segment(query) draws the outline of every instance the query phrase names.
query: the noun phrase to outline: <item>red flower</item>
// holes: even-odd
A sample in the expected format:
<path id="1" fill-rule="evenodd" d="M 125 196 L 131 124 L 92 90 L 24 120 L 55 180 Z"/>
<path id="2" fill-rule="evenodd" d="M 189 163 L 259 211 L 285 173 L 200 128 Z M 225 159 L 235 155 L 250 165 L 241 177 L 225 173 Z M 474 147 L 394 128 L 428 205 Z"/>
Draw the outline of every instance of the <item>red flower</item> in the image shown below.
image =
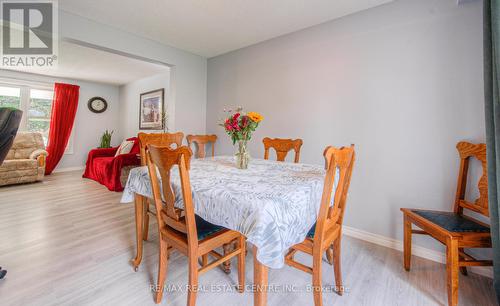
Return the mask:
<path id="1" fill-rule="evenodd" d="M 243 129 L 247 127 L 249 118 L 247 117 L 249 116 L 243 116 L 241 120 L 241 128 Z"/>
<path id="2" fill-rule="evenodd" d="M 238 118 L 240 117 L 240 113 L 235 113 L 232 118 L 228 119 L 230 126 L 231 124 L 232 130 L 234 130 L 239 131 L 240 129 L 238 122 Z"/>
<path id="3" fill-rule="evenodd" d="M 233 129 L 233 127 L 229 119 L 228 118 L 225 122 L 225 126 L 224 124 L 226 130 L 228 131 L 232 131 Z"/>

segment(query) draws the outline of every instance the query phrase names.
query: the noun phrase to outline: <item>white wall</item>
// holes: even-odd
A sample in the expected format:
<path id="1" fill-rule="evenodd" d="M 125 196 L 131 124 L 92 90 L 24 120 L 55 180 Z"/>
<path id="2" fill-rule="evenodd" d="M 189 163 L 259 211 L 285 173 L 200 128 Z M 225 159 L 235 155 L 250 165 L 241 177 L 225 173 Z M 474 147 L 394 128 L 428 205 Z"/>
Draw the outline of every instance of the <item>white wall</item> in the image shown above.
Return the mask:
<path id="1" fill-rule="evenodd" d="M 248 111 L 261 112 L 265 118 L 250 145 L 251 154 L 256 157 L 263 157 L 263 136 L 304 139 L 301 162 L 323 164 L 322 153 L 326 145 L 338 146 L 356 144 L 357 156 L 345 220 L 346 225 L 393 238 L 402 239 L 402 216 L 399 207 L 415 207 L 450 210 L 453 202 L 458 168 L 458 158 L 455 146 L 460 139 L 483 143 L 485 137 L 484 126 L 482 58 L 482 17 L 480 1 L 457 6 L 455 0 L 400 0 L 392 3 L 210 59 L 208 63 L 207 132 L 218 134 L 220 141 L 216 153 L 232 154 L 234 150 L 228 138 L 217 124 L 225 107 L 241 105 Z M 417 243 L 435 247 L 435 243 L 418 238 Z"/>
<path id="2" fill-rule="evenodd" d="M 206 123 L 206 89 L 207 83 L 206 72 L 207 62 L 206 58 L 147 39 L 120 30 L 61 10 L 59 16 L 59 36 L 64 39 L 69 39 L 81 41 L 90 44 L 158 61 L 172 65 L 170 72 L 171 84 L 169 99 L 174 108 L 175 130 L 182 131 L 186 134 L 193 133 L 205 133 Z"/>
<path id="3" fill-rule="evenodd" d="M 41 82 L 52 85 L 56 82 L 72 84 L 80 86 L 80 91 L 79 102 L 73 129 L 73 154 L 65 154 L 57 166 L 56 171 L 60 169 L 78 167 L 84 166 L 86 161 L 88 152 L 99 145 L 101 135 L 106 129 L 115 131 L 112 138 L 112 145 L 118 145 L 122 139 L 122 135 L 119 123 L 119 90 L 118 86 L 102 84 L 84 81 L 59 78 L 54 78 L 25 73 L 0 70 L 0 77 L 18 79 L 22 84 L 22 80 L 37 82 Z M 93 113 L 88 109 L 87 104 L 88 100 L 96 95 L 105 98 L 108 103 L 108 108 L 104 113 L 98 114 Z"/>
<path id="4" fill-rule="evenodd" d="M 139 132 L 139 106 L 140 94 L 151 91 L 163 88 L 165 90 L 164 97 L 164 105 L 165 109 L 169 115 L 167 122 L 169 130 L 173 129 L 175 125 L 175 117 L 169 114 L 174 114 L 174 106 L 171 102 L 170 78 L 170 74 L 167 72 L 138 80 L 119 87 L 120 101 L 120 124 L 123 135 L 134 136 Z M 150 130 L 149 130 L 145 132 L 155 132 Z"/>

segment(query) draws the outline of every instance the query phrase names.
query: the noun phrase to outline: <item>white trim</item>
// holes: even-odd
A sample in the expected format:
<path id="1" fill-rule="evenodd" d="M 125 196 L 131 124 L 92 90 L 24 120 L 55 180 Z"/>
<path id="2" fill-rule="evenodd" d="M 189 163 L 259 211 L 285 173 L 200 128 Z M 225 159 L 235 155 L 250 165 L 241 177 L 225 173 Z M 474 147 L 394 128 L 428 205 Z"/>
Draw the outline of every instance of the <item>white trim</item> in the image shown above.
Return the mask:
<path id="1" fill-rule="evenodd" d="M 51 82 L 35 81 L 27 79 L 12 77 L 0 77 L 0 83 L 2 83 L 2 85 L 9 86 L 16 86 L 18 87 L 23 86 L 27 86 L 36 89 L 49 90 L 53 90 L 55 82 Z"/>
<path id="2" fill-rule="evenodd" d="M 77 166 L 75 167 L 58 168 L 57 168 L 52 172 L 54 173 L 58 173 L 74 171 L 80 170 L 84 170 L 85 168 L 85 166 Z"/>
<path id="3" fill-rule="evenodd" d="M 19 85 L 18 88 L 20 88 L 20 108 L 23 112 L 20 125 L 19 130 L 23 131 L 27 131 L 30 105 L 30 87 L 25 85 Z"/>
<path id="4" fill-rule="evenodd" d="M 404 250 L 403 249 L 403 242 L 395 239 L 372 233 L 362 230 L 347 226 L 343 226 L 342 230 L 345 235 L 365 241 L 400 251 Z M 446 261 L 444 253 L 423 247 L 413 244 L 412 247 L 412 255 L 427 259 L 444 264 Z M 493 272 L 492 267 L 467 267 L 471 272 L 491 278 L 493 278 Z"/>

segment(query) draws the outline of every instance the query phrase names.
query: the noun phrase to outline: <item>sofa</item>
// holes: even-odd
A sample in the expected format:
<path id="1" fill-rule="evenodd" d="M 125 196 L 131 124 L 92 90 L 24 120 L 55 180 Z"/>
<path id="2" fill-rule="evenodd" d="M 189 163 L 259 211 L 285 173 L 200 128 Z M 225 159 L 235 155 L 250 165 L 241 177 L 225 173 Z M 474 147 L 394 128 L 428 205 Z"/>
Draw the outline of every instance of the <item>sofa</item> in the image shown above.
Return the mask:
<path id="1" fill-rule="evenodd" d="M 117 155 L 116 157 L 115 155 L 119 147 L 107 148 L 100 148 L 94 149 L 89 152 L 83 177 L 96 181 L 105 186 L 111 191 L 123 191 L 130 169 L 131 169 L 140 165 L 139 151 L 139 143 L 137 137 L 126 139 L 129 141 L 135 141 L 130 153 Z"/>
<path id="2" fill-rule="evenodd" d="M 42 136 L 40 133 L 32 132 L 18 132 L 10 149 L 4 161 L 0 167 L 0 186 L 16 184 L 29 183 L 43 180 L 45 171 L 45 162 L 48 154 L 45 148 Z"/>

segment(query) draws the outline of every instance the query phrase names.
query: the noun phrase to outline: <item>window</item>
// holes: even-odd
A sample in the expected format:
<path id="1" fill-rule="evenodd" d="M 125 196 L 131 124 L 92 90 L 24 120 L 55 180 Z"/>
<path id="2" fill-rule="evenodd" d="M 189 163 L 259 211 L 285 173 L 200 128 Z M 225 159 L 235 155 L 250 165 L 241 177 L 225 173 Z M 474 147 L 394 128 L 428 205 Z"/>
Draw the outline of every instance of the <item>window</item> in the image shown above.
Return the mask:
<path id="1" fill-rule="evenodd" d="M 49 128 L 50 126 L 51 110 L 53 94 L 53 91 L 49 90 L 30 89 L 30 94 L 29 105 L 27 115 L 26 130 L 36 132 L 40 132 L 43 136 L 45 144 L 47 144 Z"/>
<path id="2" fill-rule="evenodd" d="M 42 134 L 44 140 L 45 146 L 47 146 L 50 123 L 53 94 L 52 88 L 48 87 L 21 85 L 6 85 L 0 84 L 0 107 L 10 107 L 19 109 L 23 111 L 23 117 L 21 121 L 20 130 L 23 131 L 27 131 L 38 132 Z M 68 143 L 68 147 L 66 149 L 66 153 L 72 154 L 73 139 L 73 134 L 72 134 Z"/>
<path id="3" fill-rule="evenodd" d="M 20 109 L 21 105 L 20 104 L 20 88 L 10 87 L 2 87 L 4 86 L 0 87 L 0 107 L 7 107 Z"/>

